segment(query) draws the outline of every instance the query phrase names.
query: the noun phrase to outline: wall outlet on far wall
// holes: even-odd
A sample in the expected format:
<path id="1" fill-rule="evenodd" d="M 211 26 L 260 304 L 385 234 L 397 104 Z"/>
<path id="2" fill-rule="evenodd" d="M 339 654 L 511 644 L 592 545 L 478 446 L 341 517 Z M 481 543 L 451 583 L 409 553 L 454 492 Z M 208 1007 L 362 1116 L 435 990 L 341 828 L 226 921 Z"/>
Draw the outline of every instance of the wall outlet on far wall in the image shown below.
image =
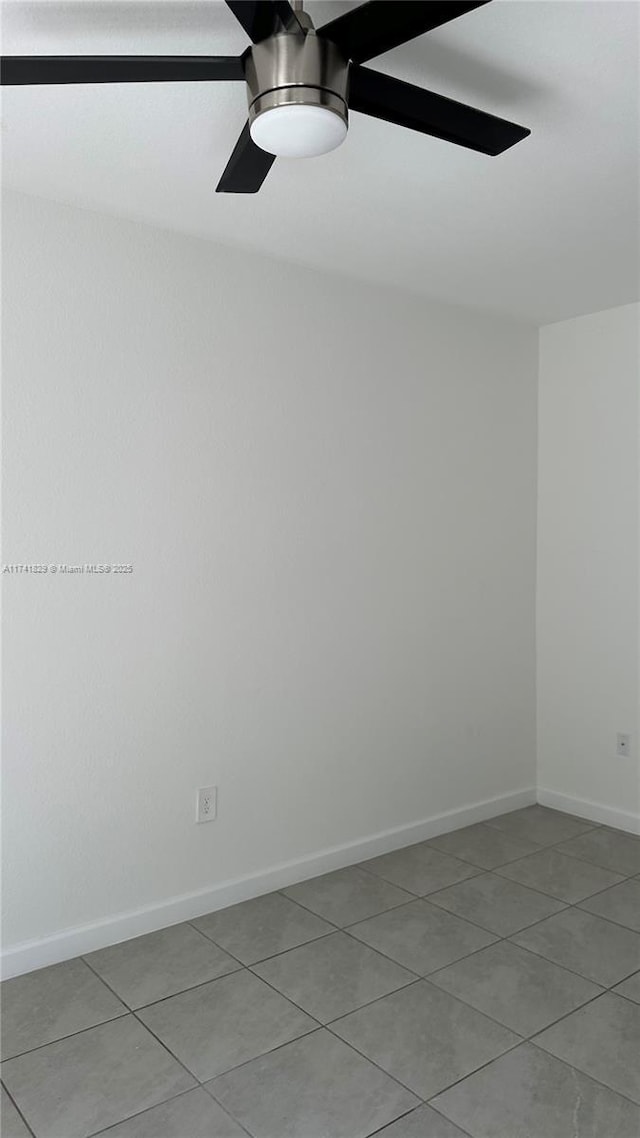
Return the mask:
<path id="1" fill-rule="evenodd" d="M 631 736 L 626 733 L 617 733 L 616 740 L 616 752 L 617 756 L 628 756 L 631 752 Z"/>
<path id="2" fill-rule="evenodd" d="M 212 821 L 216 818 L 217 812 L 217 786 L 202 787 L 197 791 L 196 812 L 196 823 L 202 823 Z"/>

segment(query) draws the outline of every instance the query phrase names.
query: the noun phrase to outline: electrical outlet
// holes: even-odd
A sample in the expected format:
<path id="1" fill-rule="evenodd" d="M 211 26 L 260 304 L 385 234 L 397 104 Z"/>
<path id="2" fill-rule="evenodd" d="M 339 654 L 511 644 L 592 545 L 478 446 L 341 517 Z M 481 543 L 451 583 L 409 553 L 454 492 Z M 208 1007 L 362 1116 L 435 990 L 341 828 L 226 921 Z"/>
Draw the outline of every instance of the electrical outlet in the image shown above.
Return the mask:
<path id="1" fill-rule="evenodd" d="M 631 754 L 631 735 L 624 733 L 617 733 L 617 738 L 616 755 L 625 757 Z"/>
<path id="2" fill-rule="evenodd" d="M 196 823 L 202 823 L 215 820 L 217 813 L 217 787 L 215 786 L 201 788 L 197 791 L 196 814 Z"/>

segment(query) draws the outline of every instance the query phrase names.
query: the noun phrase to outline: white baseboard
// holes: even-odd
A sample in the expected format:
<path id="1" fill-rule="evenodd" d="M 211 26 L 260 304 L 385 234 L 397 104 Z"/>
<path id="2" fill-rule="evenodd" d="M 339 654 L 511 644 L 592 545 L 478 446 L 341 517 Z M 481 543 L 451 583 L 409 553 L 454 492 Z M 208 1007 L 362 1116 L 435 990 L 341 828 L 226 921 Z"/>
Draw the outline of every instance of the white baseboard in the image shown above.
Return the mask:
<path id="1" fill-rule="evenodd" d="M 389 830 L 297 860 L 280 864 L 246 877 L 233 880 L 202 890 L 170 898 L 163 902 L 113 916 L 90 924 L 69 928 L 51 936 L 10 946 L 1 953 L 2 976 L 6 979 L 187 920 L 296 883 L 439 835 L 534 803 L 536 799 L 536 788 L 527 788 L 433 816 L 418 822 Z"/>
<path id="2" fill-rule="evenodd" d="M 542 805 L 568 813 L 575 814 L 588 820 L 623 830 L 633 834 L 640 834 L 640 815 L 634 813 L 603 805 L 543 788 L 538 788 L 537 795 L 537 801 Z"/>

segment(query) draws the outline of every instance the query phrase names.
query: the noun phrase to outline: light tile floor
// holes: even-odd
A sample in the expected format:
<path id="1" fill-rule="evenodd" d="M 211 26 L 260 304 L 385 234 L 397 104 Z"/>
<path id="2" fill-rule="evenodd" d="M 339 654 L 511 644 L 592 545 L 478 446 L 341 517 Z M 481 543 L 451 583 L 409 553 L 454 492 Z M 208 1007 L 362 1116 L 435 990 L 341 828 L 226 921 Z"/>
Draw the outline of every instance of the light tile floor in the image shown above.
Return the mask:
<path id="1" fill-rule="evenodd" d="M 640 839 L 535 805 L 200 918 L 5 982 L 2 986 L 2 1138 L 247 1138 L 590 1138 L 640 1138 Z"/>

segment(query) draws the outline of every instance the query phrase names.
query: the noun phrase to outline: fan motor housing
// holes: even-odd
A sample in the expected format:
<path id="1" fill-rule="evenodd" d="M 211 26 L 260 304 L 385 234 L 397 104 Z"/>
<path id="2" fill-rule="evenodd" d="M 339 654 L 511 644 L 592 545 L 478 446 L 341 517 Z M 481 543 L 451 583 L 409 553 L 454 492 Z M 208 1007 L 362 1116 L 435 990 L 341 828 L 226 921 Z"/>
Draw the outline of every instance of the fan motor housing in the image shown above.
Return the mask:
<path id="1" fill-rule="evenodd" d="M 348 63 L 334 44 L 311 30 L 304 34 L 289 33 L 273 36 L 251 47 L 245 59 L 245 75 L 247 79 L 250 123 L 262 113 L 280 106 L 293 105 L 320 106 L 335 111 L 348 126 L 347 90 L 348 76 Z"/>

